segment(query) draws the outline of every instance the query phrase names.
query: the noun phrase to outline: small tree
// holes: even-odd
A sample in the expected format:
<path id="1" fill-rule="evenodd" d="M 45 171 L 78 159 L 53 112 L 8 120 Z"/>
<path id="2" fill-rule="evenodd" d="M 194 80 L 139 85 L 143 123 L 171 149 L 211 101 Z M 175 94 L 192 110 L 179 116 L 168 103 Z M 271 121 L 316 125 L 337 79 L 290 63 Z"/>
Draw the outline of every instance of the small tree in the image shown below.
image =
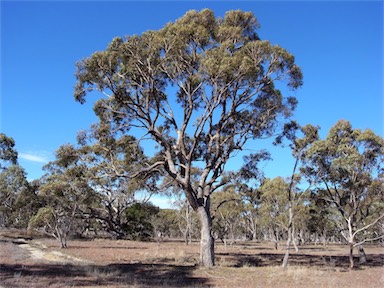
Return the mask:
<path id="1" fill-rule="evenodd" d="M 235 174 L 234 183 L 243 203 L 243 207 L 242 216 L 245 222 L 246 237 L 257 241 L 257 230 L 261 223 L 260 207 L 262 203 L 260 186 L 261 187 L 265 180 L 264 173 L 259 168 L 260 162 L 271 160 L 270 154 L 265 149 L 260 151 L 243 157 L 244 163 L 238 174 Z"/>
<path id="2" fill-rule="evenodd" d="M 340 217 L 335 219 L 336 223 L 340 230 L 341 234 L 349 244 L 350 250 L 349 256 L 350 268 L 354 267 L 353 248 L 367 241 L 383 238 L 383 234 L 366 233 L 384 218 L 383 169 L 384 142 L 383 138 L 375 134 L 370 130 L 353 129 L 349 121 L 339 120 L 330 130 L 326 139 L 316 141 L 305 151 L 306 167 L 301 171 L 319 187 L 319 195 L 339 212 Z"/>
<path id="3" fill-rule="evenodd" d="M 275 249 L 277 249 L 279 239 L 279 235 L 281 231 L 285 231 L 288 226 L 289 217 L 288 212 L 288 202 L 286 196 L 286 192 L 289 186 L 287 182 L 281 177 L 277 177 L 273 179 L 265 179 L 260 188 L 261 196 L 261 201 L 260 212 L 261 222 L 265 229 L 267 229 L 269 234 L 269 238 L 274 244 Z"/>
<path id="4" fill-rule="evenodd" d="M 96 102 L 95 111 L 122 133 L 133 133 L 132 128 L 151 139 L 150 143 L 156 143 L 160 150 L 155 161 L 139 172 L 144 173 L 161 169 L 182 188 L 191 206 L 199 215 L 201 224 L 201 244 L 200 261 L 203 266 L 214 266 L 214 240 L 212 236 L 212 223 L 210 201 L 211 194 L 227 183 L 223 175 L 228 160 L 244 147 L 248 140 L 273 136 L 278 126 L 290 115 L 297 103 L 295 97 L 284 97 L 276 84 L 284 81 L 292 90 L 302 85 L 302 75 L 299 67 L 295 65 L 294 57 L 284 49 L 269 42 L 260 40 L 255 30 L 260 26 L 252 13 L 240 11 L 228 11 L 223 18 L 216 18 L 211 10 L 206 9 L 199 12 L 190 11 L 176 21 L 157 31 L 147 31 L 138 36 L 130 36 L 125 39 L 115 37 L 105 51 L 97 52 L 77 64 L 75 99 L 84 104 L 86 94 L 93 90 L 102 92 L 106 97 Z M 192 180 L 191 173 L 195 167 L 202 167 L 198 181 Z"/>
<path id="5" fill-rule="evenodd" d="M 0 226 L 6 227 L 13 226 L 16 222 L 18 220 L 13 217 L 15 213 L 18 213 L 17 208 L 15 204 L 21 193 L 29 188 L 24 169 L 17 164 L 16 165 L 12 165 L 0 171 L 0 222 Z"/>
<path id="6" fill-rule="evenodd" d="M 259 187 L 255 188 L 248 187 L 247 185 L 239 185 L 241 186 L 239 194 L 240 194 L 242 202 L 242 209 L 241 215 L 243 223 L 244 230 L 246 234 L 246 238 L 250 240 L 257 241 L 258 237 L 259 228 L 260 222 L 260 213 L 259 211 L 261 203 L 261 196 L 260 192 Z"/>
<path id="7" fill-rule="evenodd" d="M 73 228 L 76 218 L 80 218 L 81 211 L 91 205 L 94 196 L 93 191 L 88 184 L 85 175 L 86 170 L 79 162 L 78 151 L 71 145 L 63 145 L 56 151 L 56 160 L 46 165 L 47 174 L 41 179 L 42 183 L 39 189 L 39 196 L 44 199 L 45 204 L 29 222 L 29 229 L 37 229 L 53 236 L 59 241 L 62 248 L 66 248 L 68 236 L 73 232 Z"/>
<path id="8" fill-rule="evenodd" d="M 15 145 L 13 138 L 9 137 L 2 133 L 0 133 L 0 226 L 4 227 L 15 226 L 19 227 L 24 225 L 20 223 L 23 222 L 18 216 L 20 214 L 19 205 L 15 204 L 22 197 L 32 191 L 30 186 L 26 178 L 26 174 L 23 168 L 18 163 L 18 154 L 14 147 Z"/>
<path id="9" fill-rule="evenodd" d="M 303 192 L 296 191 L 298 183 L 300 180 L 300 176 L 295 174 L 296 173 L 301 161 L 305 158 L 303 154 L 306 148 L 313 142 L 318 139 L 318 128 L 311 125 L 307 125 L 299 128 L 304 136 L 301 138 L 297 138 L 296 133 L 299 127 L 294 122 L 285 126 L 285 130 L 282 136 L 286 137 L 291 141 L 290 146 L 295 161 L 289 184 L 287 191 L 289 220 L 288 221 L 287 232 L 288 236 L 285 255 L 283 260 L 282 267 L 286 268 L 288 264 L 290 245 L 293 243 L 297 252 L 298 250 L 295 240 L 295 229 L 296 215 L 300 210 L 305 211 L 304 205 L 298 206 L 303 200 L 303 196 L 308 193 L 308 189 Z M 280 137 L 277 141 L 278 142 L 282 141 Z"/>
<path id="10" fill-rule="evenodd" d="M 193 230 L 194 226 L 194 218 L 193 211 L 190 206 L 187 199 L 185 197 L 182 193 L 174 193 L 177 198 L 173 201 L 173 205 L 175 205 L 179 211 L 178 216 L 178 224 L 179 230 L 183 235 L 184 240 L 186 245 L 188 245 L 192 243 L 192 239 L 194 232 Z"/>
<path id="11" fill-rule="evenodd" d="M 224 244 L 226 249 L 227 241 L 229 239 L 231 244 L 235 241 L 236 235 L 240 227 L 241 215 L 243 207 L 240 195 L 233 191 L 235 188 L 232 186 L 228 186 L 222 191 L 220 191 L 214 194 L 212 198 L 213 215 L 214 219 L 213 227 L 214 231 L 217 236 Z"/>

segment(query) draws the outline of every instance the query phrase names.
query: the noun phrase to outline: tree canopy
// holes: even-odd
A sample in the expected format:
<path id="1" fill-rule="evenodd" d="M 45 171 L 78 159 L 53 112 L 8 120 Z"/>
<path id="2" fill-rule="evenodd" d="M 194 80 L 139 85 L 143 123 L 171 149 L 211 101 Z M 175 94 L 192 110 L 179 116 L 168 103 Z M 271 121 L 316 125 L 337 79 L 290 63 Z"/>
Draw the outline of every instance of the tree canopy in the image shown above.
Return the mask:
<path id="1" fill-rule="evenodd" d="M 368 129 L 363 131 L 359 129 L 353 129 L 352 125 L 346 120 L 340 120 L 332 127 L 324 140 L 317 140 L 304 151 L 306 163 L 301 172 L 308 177 L 312 182 L 317 184 L 318 189 L 318 196 L 326 201 L 339 212 L 340 218 L 336 222 L 342 235 L 351 246 L 350 257 L 350 267 L 353 268 L 353 247 L 370 240 L 379 239 L 384 236 L 378 228 L 373 235 L 366 231 L 384 218 L 383 191 L 384 184 L 383 180 L 384 166 L 384 139 Z"/>
<path id="2" fill-rule="evenodd" d="M 215 17 L 213 11 L 206 9 L 201 11 L 190 11 L 177 20 L 156 31 L 147 31 L 139 35 L 113 39 L 106 50 L 97 52 L 77 63 L 75 99 L 84 104 L 86 94 L 95 90 L 105 94 L 95 105 L 95 111 L 101 121 L 109 123 L 111 128 L 126 133 L 139 130 L 159 145 L 158 157 L 140 172 L 149 172 L 161 169 L 183 189 L 192 208 L 200 213 L 203 225 L 202 242 L 212 247 L 202 254 L 202 263 L 207 266 L 213 265 L 213 241 L 210 234 L 211 226 L 209 198 L 212 192 L 226 184 L 224 175 L 226 163 L 236 152 L 242 150 L 248 139 L 258 139 L 274 135 L 277 129 L 291 114 L 297 103 L 295 97 L 285 97 L 276 84 L 282 82 L 294 90 L 302 85 L 302 72 L 295 63 L 294 56 L 284 49 L 265 40 L 260 40 L 256 31 L 260 24 L 252 13 L 240 11 L 228 11 L 223 18 Z M 191 181 L 192 169 L 198 167 L 202 170 L 197 182 Z"/>
<path id="3" fill-rule="evenodd" d="M 9 165 L 16 165 L 17 163 L 18 154 L 14 147 L 15 146 L 15 142 L 13 138 L 9 137 L 3 133 L 0 133 L 0 169 L 4 169 Z"/>

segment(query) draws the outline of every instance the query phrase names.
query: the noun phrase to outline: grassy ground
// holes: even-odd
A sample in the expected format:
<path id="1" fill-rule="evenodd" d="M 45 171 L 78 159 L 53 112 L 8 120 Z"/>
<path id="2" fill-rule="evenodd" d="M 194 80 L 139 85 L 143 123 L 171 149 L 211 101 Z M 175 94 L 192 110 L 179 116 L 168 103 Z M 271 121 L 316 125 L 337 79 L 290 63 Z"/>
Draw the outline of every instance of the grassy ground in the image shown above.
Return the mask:
<path id="1" fill-rule="evenodd" d="M 216 249 L 216 267 L 209 269 L 198 267 L 199 242 L 187 246 L 179 241 L 167 241 L 163 243 L 101 240 L 89 241 L 69 241 L 69 249 L 59 249 L 56 241 L 49 239 L 38 239 L 22 241 L 8 234 L 0 236 L 0 287 L 7 287 L 173 287 L 365 287 L 384 287 L 384 247 L 365 246 L 368 260 L 365 265 L 361 265 L 352 271 L 348 271 L 348 248 L 344 246 L 332 246 L 326 247 L 309 245 L 301 247 L 298 253 L 292 251 L 289 268 L 284 270 L 280 266 L 284 252 L 281 246 L 277 251 L 268 243 L 239 243 L 225 247 L 217 242 Z"/>

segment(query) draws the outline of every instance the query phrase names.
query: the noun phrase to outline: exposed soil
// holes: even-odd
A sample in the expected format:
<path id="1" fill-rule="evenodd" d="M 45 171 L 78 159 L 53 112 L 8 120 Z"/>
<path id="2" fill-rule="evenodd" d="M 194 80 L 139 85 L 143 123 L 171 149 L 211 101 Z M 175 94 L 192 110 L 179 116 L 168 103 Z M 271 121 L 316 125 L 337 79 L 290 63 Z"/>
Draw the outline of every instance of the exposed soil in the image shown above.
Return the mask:
<path id="1" fill-rule="evenodd" d="M 365 246 L 368 262 L 360 266 L 356 256 L 357 268 L 349 272 L 348 265 L 348 247 L 335 245 L 327 247 L 310 245 L 301 247 L 299 252 L 292 251 L 288 269 L 280 268 L 284 250 L 282 246 L 276 251 L 270 243 L 244 242 L 225 247 L 220 243 L 216 243 L 216 268 L 206 269 L 198 266 L 199 242 L 186 245 L 180 241 L 166 241 L 162 243 L 148 242 L 102 240 L 88 241 L 70 241 L 68 249 L 60 249 L 57 242 L 51 239 L 31 239 L 17 238 L 15 234 L 0 233 L 0 287 L 133 287 L 365 287 L 384 287 L 384 248 L 376 246 Z"/>

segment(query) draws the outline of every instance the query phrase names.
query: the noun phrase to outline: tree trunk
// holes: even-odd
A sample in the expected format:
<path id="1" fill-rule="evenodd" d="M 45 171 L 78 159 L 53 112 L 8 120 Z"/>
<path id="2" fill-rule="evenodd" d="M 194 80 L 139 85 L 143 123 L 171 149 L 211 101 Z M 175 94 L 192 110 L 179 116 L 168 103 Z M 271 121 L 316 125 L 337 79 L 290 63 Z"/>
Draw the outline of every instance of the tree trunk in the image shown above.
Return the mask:
<path id="1" fill-rule="evenodd" d="M 323 231 L 323 237 L 322 235 L 323 241 L 323 246 L 326 247 L 327 247 L 327 232 L 325 228 Z"/>
<path id="2" fill-rule="evenodd" d="M 185 241 L 186 245 L 190 244 L 192 242 L 191 227 L 191 219 L 190 206 L 187 202 L 186 208 L 186 212 L 185 216 L 186 222 Z"/>
<path id="3" fill-rule="evenodd" d="M 350 248 L 349 259 L 349 264 L 350 262 L 349 268 L 352 269 L 354 268 L 354 264 L 353 253 L 354 245 L 353 243 L 349 243 Z"/>
<path id="4" fill-rule="evenodd" d="M 66 236 L 62 236 L 61 241 L 61 248 L 67 248 L 67 240 Z"/>
<path id="5" fill-rule="evenodd" d="M 292 241 L 296 254 L 299 250 L 299 249 L 297 245 L 296 235 L 294 221 L 293 223 L 293 218 L 292 220 Z"/>
<path id="6" fill-rule="evenodd" d="M 286 268 L 288 266 L 289 252 L 291 242 L 291 238 L 290 234 L 288 234 L 288 238 L 286 246 L 286 251 L 283 259 L 282 268 Z"/>
<path id="7" fill-rule="evenodd" d="M 289 223 L 287 231 L 288 235 L 287 243 L 286 246 L 286 250 L 282 265 L 283 268 L 286 268 L 288 264 L 289 254 L 290 247 L 291 243 L 295 241 L 294 238 L 294 222 L 293 224 L 294 217 L 291 200 L 289 194 L 289 202 L 290 200 L 289 207 Z M 295 248 L 296 249 L 298 248 L 294 242 Z"/>
<path id="8" fill-rule="evenodd" d="M 250 239 L 257 242 L 257 225 L 256 220 L 252 217 L 250 217 L 250 229 L 249 227 L 252 237 L 251 235 L 252 239 Z"/>
<path id="9" fill-rule="evenodd" d="M 214 266 L 214 239 L 212 235 L 212 219 L 208 209 L 202 206 L 200 206 L 197 211 L 199 215 L 201 223 L 201 231 L 200 254 L 200 265 L 204 267 L 210 267 Z"/>
<path id="10" fill-rule="evenodd" d="M 282 267 L 285 268 L 288 266 L 289 252 L 292 241 L 293 234 L 292 231 L 292 224 L 291 222 L 288 228 L 288 237 L 286 247 L 286 251 L 283 260 Z"/>
<path id="11" fill-rule="evenodd" d="M 359 264 L 365 264 L 367 260 L 366 259 L 366 255 L 363 247 L 360 243 L 360 245 L 358 245 L 359 257 Z"/>
<path id="12" fill-rule="evenodd" d="M 278 242 L 276 240 L 272 240 L 275 242 L 273 242 L 274 250 L 278 250 Z"/>
<path id="13" fill-rule="evenodd" d="M 252 233 L 252 240 L 256 242 L 257 242 L 257 233 L 256 228 Z"/>
<path id="14" fill-rule="evenodd" d="M 57 224 L 55 227 L 55 233 L 53 233 L 53 235 L 60 243 L 60 248 L 67 248 L 67 241 L 65 233 L 62 230 Z"/>

